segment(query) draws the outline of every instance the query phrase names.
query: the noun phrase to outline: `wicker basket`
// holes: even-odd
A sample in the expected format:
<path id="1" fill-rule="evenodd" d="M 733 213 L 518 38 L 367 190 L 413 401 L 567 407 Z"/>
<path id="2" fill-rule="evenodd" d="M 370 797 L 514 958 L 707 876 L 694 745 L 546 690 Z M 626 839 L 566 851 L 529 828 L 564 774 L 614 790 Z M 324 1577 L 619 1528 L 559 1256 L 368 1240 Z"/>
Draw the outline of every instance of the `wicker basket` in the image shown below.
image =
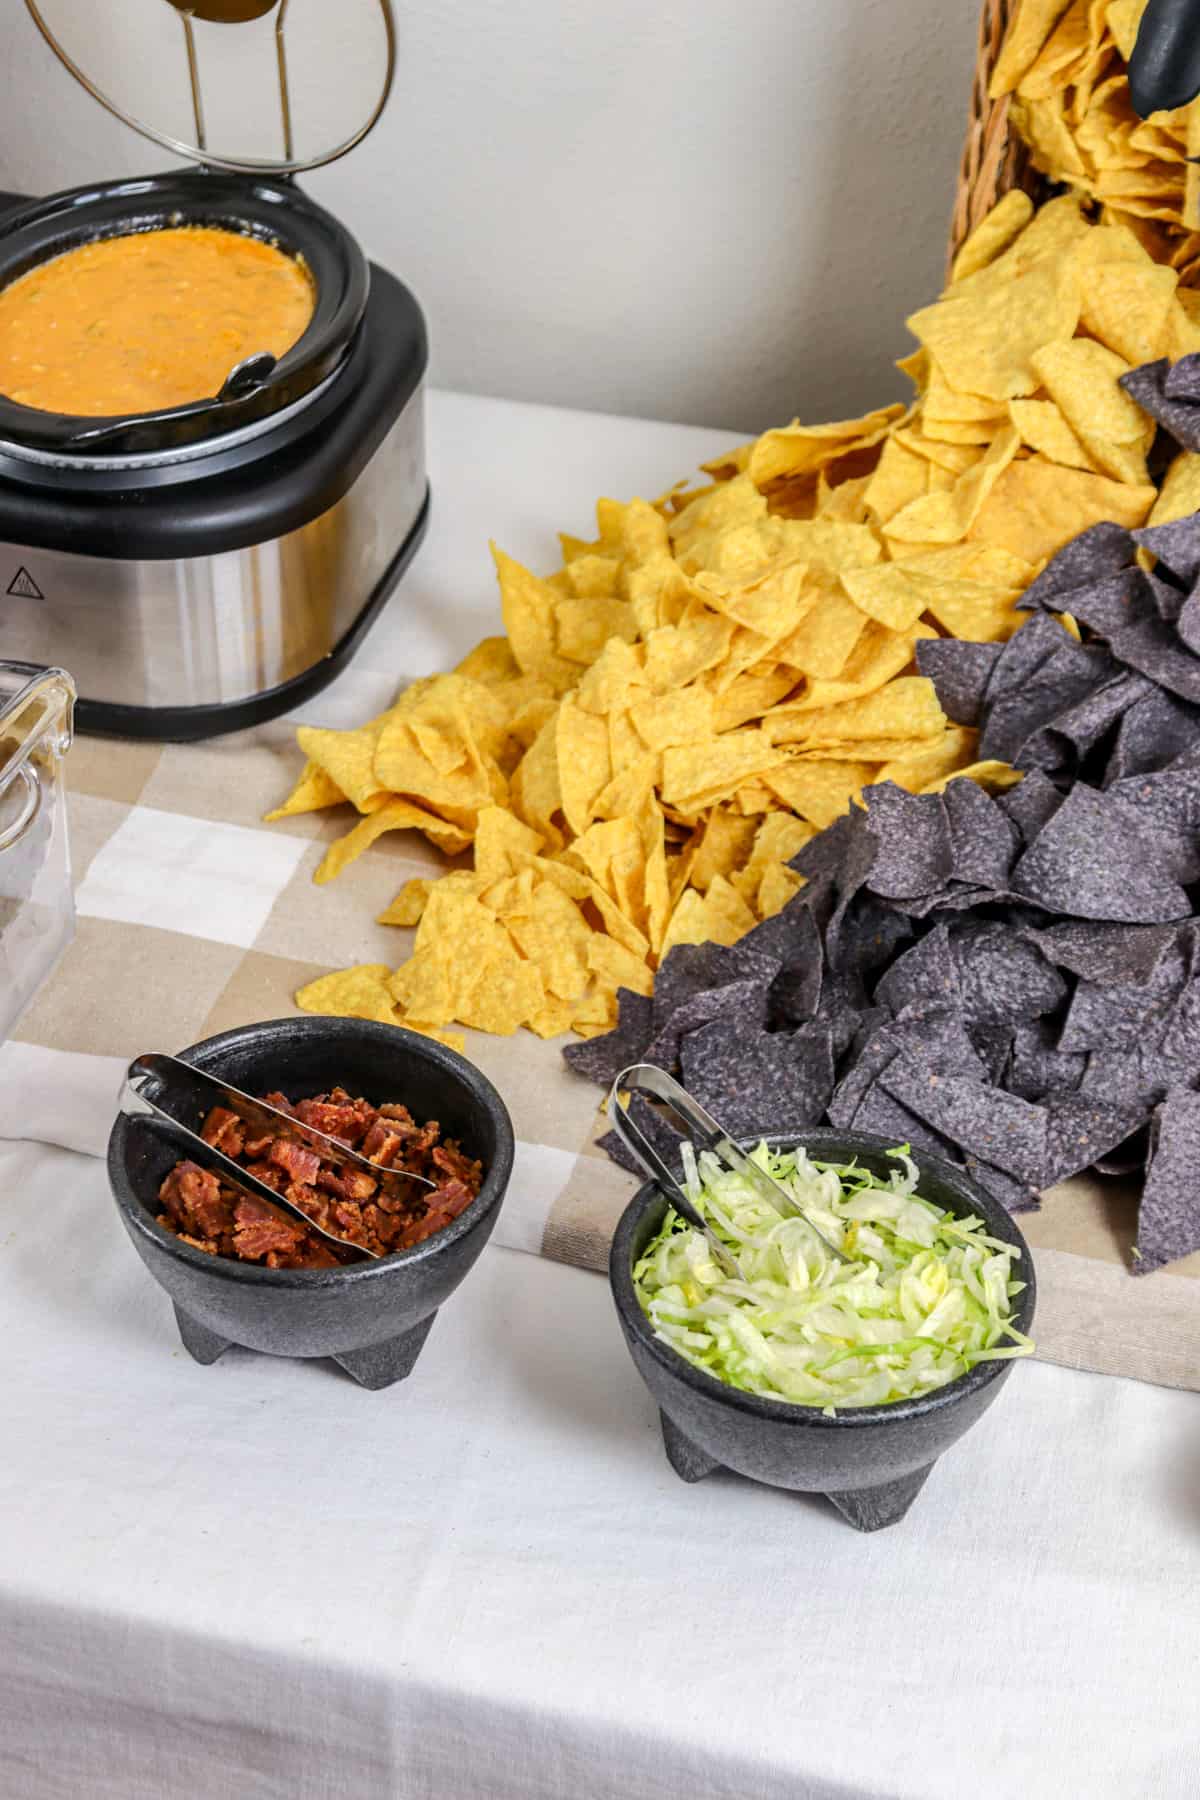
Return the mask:
<path id="1" fill-rule="evenodd" d="M 949 258 L 951 264 L 965 239 L 1004 194 L 1014 187 L 1022 187 L 1037 200 L 1046 184 L 1031 166 L 1025 145 L 1008 129 L 1009 99 L 990 100 L 988 88 L 1010 20 L 1016 9 L 1016 0 L 983 0 L 976 64 L 972 86 L 968 125 L 951 224 Z"/>

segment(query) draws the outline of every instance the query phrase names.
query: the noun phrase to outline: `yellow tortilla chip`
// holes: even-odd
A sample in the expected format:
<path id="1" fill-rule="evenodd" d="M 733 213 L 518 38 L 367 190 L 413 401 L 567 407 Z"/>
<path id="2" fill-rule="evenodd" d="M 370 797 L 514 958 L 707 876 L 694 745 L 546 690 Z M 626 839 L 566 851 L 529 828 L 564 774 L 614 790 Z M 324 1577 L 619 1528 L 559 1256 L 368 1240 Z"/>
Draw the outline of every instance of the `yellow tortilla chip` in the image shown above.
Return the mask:
<path id="1" fill-rule="evenodd" d="M 1033 215 L 1033 201 L 1020 188 L 1013 188 L 1001 199 L 967 237 L 954 260 L 950 283 L 958 282 L 986 267 L 1005 251 L 1027 225 Z"/>
<path id="2" fill-rule="evenodd" d="M 956 543 L 965 538 L 1000 475 L 1013 459 L 1020 445 L 1019 434 L 1013 426 L 1009 425 L 1000 430 L 979 462 L 959 476 L 950 490 L 940 493 L 931 493 L 910 503 L 890 520 L 885 529 L 889 542 L 895 539 L 918 544 Z"/>
<path id="3" fill-rule="evenodd" d="M 583 710 L 574 696 L 567 696 L 560 707 L 555 720 L 555 744 L 562 809 L 572 832 L 578 835 L 586 831 L 593 817 L 596 798 L 612 778 L 608 730 L 604 720 Z"/>
<path id="4" fill-rule="evenodd" d="M 1178 277 L 1173 270 L 1147 262 L 1138 264 L 1114 263 L 1089 269 L 1083 286 L 1081 322 L 1094 337 L 1132 367 L 1169 353 Z"/>
<path id="5" fill-rule="evenodd" d="M 1026 399 L 1009 401 L 1009 414 L 1024 443 L 1053 462 L 1098 473 L 1097 466 L 1073 431 L 1055 402 L 1048 400 Z"/>
<path id="6" fill-rule="evenodd" d="M 774 916 L 783 909 L 804 884 L 803 879 L 797 872 L 779 864 L 774 864 L 764 870 L 758 889 L 755 905 L 760 919 L 764 920 Z"/>
<path id="7" fill-rule="evenodd" d="M 893 437 L 885 443 L 880 460 L 865 489 L 863 499 L 868 512 L 879 524 L 885 524 L 905 507 L 928 492 L 930 481 L 929 460 Z"/>
<path id="8" fill-rule="evenodd" d="M 1129 372 L 1129 365 L 1106 346 L 1086 338 L 1047 346 L 1035 353 L 1031 363 L 1052 400 L 1056 401 L 1066 421 L 1101 472 L 1133 486 L 1147 484 L 1146 450 L 1153 433 L 1153 424 L 1119 385 L 1119 377 Z"/>
<path id="9" fill-rule="evenodd" d="M 433 883 L 430 879 L 413 877 L 409 879 L 386 909 L 378 916 L 377 923 L 404 928 L 416 926 L 422 917 Z"/>
<path id="10" fill-rule="evenodd" d="M 1057 257 L 1045 257 L 1011 280 L 991 280 L 997 265 L 948 292 L 946 298 L 911 316 L 907 326 L 932 355 L 952 387 L 1001 403 L 1033 393 L 1039 384 L 1031 366 L 1032 355 L 1050 343 L 1071 340 L 1078 322 L 1081 303 L 1081 282 L 1076 262 L 1068 253 Z"/>
<path id="11" fill-rule="evenodd" d="M 843 572 L 841 579 L 846 592 L 858 608 L 872 619 L 896 634 L 909 632 L 926 608 L 925 596 L 907 573 L 904 564 L 884 563 L 870 569 Z"/>
<path id="12" fill-rule="evenodd" d="M 361 812 L 368 812 L 386 790 L 375 774 L 375 749 L 387 715 L 357 730 L 346 732 L 301 726 L 297 731 L 297 740 L 310 765 L 324 773 L 332 784 Z"/>
<path id="13" fill-rule="evenodd" d="M 731 876 L 741 867 L 750 853 L 758 827 L 753 817 L 740 816 L 721 807 L 714 807 L 702 829 L 691 867 L 691 884 L 703 893 L 716 875 Z"/>
<path id="14" fill-rule="evenodd" d="M 565 693 L 578 677 L 578 669 L 557 652 L 555 621 L 557 597 L 547 585 L 493 545 L 492 551 L 500 587 L 501 605 L 505 629 L 514 659 L 523 672 L 533 674 L 546 681 L 556 692 Z"/>
<path id="15" fill-rule="evenodd" d="M 388 799 L 383 806 L 365 817 L 348 833 L 331 844 L 314 874 L 314 882 L 321 886 L 341 873 L 386 832 L 411 829 L 420 830 L 447 855 L 457 855 L 470 845 L 471 834 L 406 799 Z"/>
<path id="16" fill-rule="evenodd" d="M 794 760 L 781 765 L 766 778 L 767 784 L 780 801 L 801 819 L 811 822 L 817 830 L 823 830 L 843 814 L 860 797 L 862 788 L 875 780 L 876 764 L 864 762 L 832 761 L 823 762 Z"/>
<path id="17" fill-rule="evenodd" d="M 596 659 L 610 638 L 619 637 L 632 644 L 638 638 L 638 626 L 628 602 L 618 599 L 593 596 L 563 599 L 556 608 L 557 646 L 560 656 L 572 662 L 588 665 Z"/>
<path id="18" fill-rule="evenodd" d="M 923 747 L 915 747 L 895 760 L 882 764 L 877 777 L 880 782 L 891 782 L 913 793 L 924 792 L 931 782 L 936 782 L 969 765 L 975 753 L 978 735 L 974 730 L 948 724 L 943 733 Z"/>
<path id="19" fill-rule="evenodd" d="M 1034 564 L 1042 564 L 1086 528 L 1104 519 L 1135 527 L 1143 524 L 1158 495 L 1153 486 L 1130 486 L 1099 475 L 1058 467 L 1037 456 L 1011 464 L 1001 475 L 972 527 L 971 538 L 991 544 Z"/>
<path id="20" fill-rule="evenodd" d="M 729 946 L 735 943 L 758 922 L 753 912 L 725 876 L 715 875 L 704 895 L 691 888 L 685 891 L 671 916 L 661 953 L 664 958 L 676 944 L 712 942 Z"/>
<path id="21" fill-rule="evenodd" d="M 946 722 L 931 681 L 921 676 L 899 677 L 877 692 L 838 705 L 795 716 L 788 723 L 803 730 L 803 742 L 814 747 L 826 743 L 845 743 L 879 738 L 920 739 L 941 731 Z"/>
<path id="22" fill-rule="evenodd" d="M 624 988 L 648 997 L 653 992 L 653 975 L 646 963 L 612 939 L 598 934 L 593 934 L 588 949 L 588 968 L 614 989 Z"/>
<path id="23" fill-rule="evenodd" d="M 822 593 L 798 628 L 776 645 L 772 653 L 781 663 L 814 679 L 832 680 L 841 675 L 869 623 L 863 610 L 838 587 L 830 587 Z"/>
<path id="24" fill-rule="evenodd" d="M 1061 16 L 1067 9 L 1070 0 L 1018 0 L 989 84 L 989 98 L 999 99 L 1012 92 L 1033 66 Z"/>
<path id="25" fill-rule="evenodd" d="M 283 818 L 326 808 L 345 802 L 347 797 L 328 771 L 310 759 L 306 763 L 300 777 L 292 791 L 282 805 L 264 815 L 265 822 L 273 822 Z"/>
<path id="26" fill-rule="evenodd" d="M 987 760 L 967 765 L 929 782 L 921 791 L 928 793 L 942 792 L 951 780 L 966 778 L 973 780 L 990 792 L 1002 792 L 1018 784 L 1023 778 L 1024 772 L 998 760 Z"/>
<path id="27" fill-rule="evenodd" d="M 388 1024 L 399 1023 L 387 982 L 392 974 L 387 964 L 360 965 L 320 977 L 302 987 L 295 995 L 297 1005 L 304 1011 L 330 1016 L 368 1019 Z"/>
<path id="28" fill-rule="evenodd" d="M 1200 455 L 1189 451 L 1182 451 L 1173 460 L 1168 468 L 1156 501 L 1146 522 L 1150 525 L 1164 524 L 1200 511 Z"/>
<path id="29" fill-rule="evenodd" d="M 485 685 L 496 685 L 509 682 L 520 676 L 521 671 L 506 637 L 490 637 L 483 640 L 457 664 L 454 672 Z"/>
<path id="30" fill-rule="evenodd" d="M 534 885 L 529 900 L 501 910 L 500 917 L 521 954 L 537 967 L 549 998 L 575 1004 L 586 990 L 590 967 L 590 949 L 594 940 L 609 943 L 614 941 L 592 931 L 577 904 L 552 882 L 542 881 Z"/>
<path id="31" fill-rule="evenodd" d="M 733 793 L 747 780 L 760 776 L 780 760 L 769 735 L 761 729 L 748 728 L 727 733 L 703 746 L 679 746 L 668 749 L 663 755 L 662 800 L 685 814 L 698 812 Z"/>

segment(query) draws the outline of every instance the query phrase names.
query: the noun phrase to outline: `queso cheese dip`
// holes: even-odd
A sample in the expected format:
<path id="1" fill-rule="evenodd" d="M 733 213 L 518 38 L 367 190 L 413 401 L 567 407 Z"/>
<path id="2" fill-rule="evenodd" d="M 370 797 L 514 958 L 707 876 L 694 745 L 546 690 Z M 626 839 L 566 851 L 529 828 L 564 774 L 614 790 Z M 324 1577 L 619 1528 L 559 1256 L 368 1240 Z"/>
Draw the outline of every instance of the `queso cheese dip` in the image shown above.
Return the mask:
<path id="1" fill-rule="evenodd" d="M 232 368 L 247 356 L 265 351 L 281 357 L 303 334 L 314 312 L 314 286 L 303 264 L 272 245 L 236 232 L 214 227 L 180 227 L 135 233 L 94 241 L 37 266 L 0 291 L 0 392 L 25 406 L 69 415 L 98 416 L 145 413 L 217 395 Z"/>

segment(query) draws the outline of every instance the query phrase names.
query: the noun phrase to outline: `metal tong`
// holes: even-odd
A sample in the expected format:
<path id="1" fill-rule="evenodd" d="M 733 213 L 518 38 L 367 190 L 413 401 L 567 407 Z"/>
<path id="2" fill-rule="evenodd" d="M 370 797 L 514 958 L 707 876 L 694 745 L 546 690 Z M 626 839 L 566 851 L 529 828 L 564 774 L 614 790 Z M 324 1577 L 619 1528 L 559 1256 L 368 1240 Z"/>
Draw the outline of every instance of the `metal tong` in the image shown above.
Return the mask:
<path id="1" fill-rule="evenodd" d="M 665 1193 L 676 1210 L 706 1237 L 718 1266 L 734 1279 L 745 1280 L 735 1257 L 714 1232 L 621 1101 L 622 1092 L 641 1093 L 666 1105 L 684 1125 L 688 1137 L 698 1149 L 707 1150 L 730 1169 L 750 1180 L 759 1192 L 784 1217 L 800 1217 L 830 1255 L 843 1264 L 851 1260 L 815 1224 L 802 1205 L 768 1174 L 688 1092 L 665 1071 L 653 1064 L 632 1064 L 616 1076 L 610 1092 L 608 1111 L 611 1123 L 627 1149 Z"/>
<path id="2" fill-rule="evenodd" d="M 257 1136 L 282 1137 L 301 1144 L 337 1167 L 368 1173 L 388 1197 L 407 1199 L 403 1184 L 412 1183 L 432 1189 L 436 1184 L 417 1174 L 388 1169 L 365 1158 L 344 1143 L 172 1055 L 147 1052 L 129 1065 L 122 1086 L 118 1107 L 127 1118 L 140 1120 L 191 1160 L 213 1172 L 231 1186 L 303 1222 L 319 1236 L 373 1260 L 378 1254 L 325 1228 L 285 1194 L 276 1191 L 213 1145 L 147 1093 L 148 1084 L 161 1096 L 169 1093 L 184 1110 L 195 1110 L 202 1120 L 215 1105 L 230 1111 Z"/>

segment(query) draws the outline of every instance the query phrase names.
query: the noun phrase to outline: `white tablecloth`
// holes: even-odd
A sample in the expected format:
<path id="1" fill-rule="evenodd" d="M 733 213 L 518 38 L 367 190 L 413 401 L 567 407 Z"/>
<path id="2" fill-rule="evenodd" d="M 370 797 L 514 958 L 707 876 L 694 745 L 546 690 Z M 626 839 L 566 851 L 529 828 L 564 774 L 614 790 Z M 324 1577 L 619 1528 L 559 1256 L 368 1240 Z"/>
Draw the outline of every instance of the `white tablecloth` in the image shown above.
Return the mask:
<path id="1" fill-rule="evenodd" d="M 1175 1799 L 1196 1794 L 1200 1673 L 1200 1397 L 1037 1365 L 1020 1365 L 992 1413 L 937 1469 L 902 1526 L 860 1537 L 826 1505 L 721 1476 L 687 1488 L 664 1462 L 653 1408 L 624 1351 L 603 1279 L 494 1247 L 440 1317 L 411 1380 L 383 1394 L 367 1394 L 329 1368 L 232 1353 L 205 1370 L 181 1351 L 166 1300 L 146 1276 L 120 1230 L 100 1162 L 40 1143 L 0 1143 L 0 1800 L 680 1800 L 808 1800 Z M 493 624 L 483 536 L 545 566 L 553 524 L 583 528 L 582 496 L 659 490 L 720 441 L 713 434 L 437 396 L 431 418 L 435 511 L 430 543 L 379 629 L 406 675 L 442 665 Z M 313 713 L 347 724 L 365 715 L 353 670 Z M 482 425 L 505 457 L 475 456 Z"/>

